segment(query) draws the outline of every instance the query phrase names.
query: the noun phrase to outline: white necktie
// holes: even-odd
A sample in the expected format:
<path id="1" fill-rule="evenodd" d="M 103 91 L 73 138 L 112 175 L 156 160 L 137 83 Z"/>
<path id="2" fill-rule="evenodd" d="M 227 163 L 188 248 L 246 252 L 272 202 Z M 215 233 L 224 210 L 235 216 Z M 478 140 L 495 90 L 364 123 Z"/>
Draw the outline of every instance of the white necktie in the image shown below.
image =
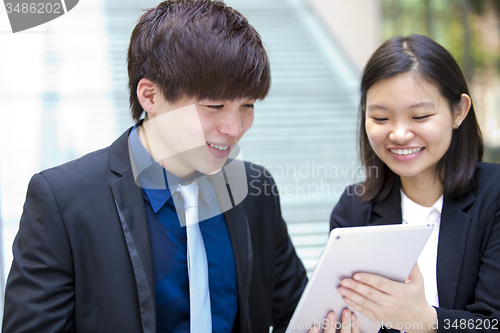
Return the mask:
<path id="1" fill-rule="evenodd" d="M 207 258 L 204 244 L 198 221 L 198 201 L 199 185 L 195 181 L 186 185 L 179 185 L 177 190 L 182 196 L 184 203 L 187 238 L 187 260 L 189 283 L 190 311 L 190 332 L 197 333 L 212 333 L 210 297 L 209 291 Z"/>

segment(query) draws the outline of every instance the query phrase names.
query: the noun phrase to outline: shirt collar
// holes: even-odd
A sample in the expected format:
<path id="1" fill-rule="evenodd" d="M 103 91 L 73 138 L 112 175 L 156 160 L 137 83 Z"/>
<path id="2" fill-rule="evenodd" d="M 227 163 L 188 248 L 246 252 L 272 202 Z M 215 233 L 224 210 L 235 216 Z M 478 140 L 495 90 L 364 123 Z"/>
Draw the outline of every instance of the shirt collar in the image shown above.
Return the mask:
<path id="1" fill-rule="evenodd" d="M 401 205 L 403 221 L 409 224 L 426 224 L 428 218 L 432 211 L 437 211 L 440 215 L 442 211 L 443 201 L 443 195 L 430 207 L 421 206 L 413 201 L 401 190 Z"/>

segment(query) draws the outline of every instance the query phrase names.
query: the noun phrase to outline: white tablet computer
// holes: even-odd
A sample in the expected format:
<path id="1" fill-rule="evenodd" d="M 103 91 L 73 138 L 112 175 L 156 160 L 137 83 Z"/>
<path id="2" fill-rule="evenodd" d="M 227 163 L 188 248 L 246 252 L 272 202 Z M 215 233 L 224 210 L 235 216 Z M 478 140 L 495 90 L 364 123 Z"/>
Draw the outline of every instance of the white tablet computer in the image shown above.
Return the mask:
<path id="1" fill-rule="evenodd" d="M 408 277 L 433 229 L 433 225 L 392 225 L 337 228 L 331 231 L 325 248 L 310 280 L 306 286 L 288 327 L 285 333 L 306 333 L 315 323 L 323 333 L 323 321 L 328 313 L 333 310 L 338 316 L 344 308 L 349 308 L 337 290 L 343 278 L 352 277 L 354 273 L 363 272 L 377 274 L 396 281 L 404 282 Z M 380 328 L 380 324 L 373 322 L 363 315 L 355 311 L 361 332 L 377 332 Z"/>

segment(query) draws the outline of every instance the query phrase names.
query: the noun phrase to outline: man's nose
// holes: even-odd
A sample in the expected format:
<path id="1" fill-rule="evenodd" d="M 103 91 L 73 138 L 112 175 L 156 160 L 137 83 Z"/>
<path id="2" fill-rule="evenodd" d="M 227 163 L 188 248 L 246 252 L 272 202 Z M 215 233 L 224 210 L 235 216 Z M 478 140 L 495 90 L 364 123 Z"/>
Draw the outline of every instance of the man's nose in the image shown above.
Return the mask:
<path id="1" fill-rule="evenodd" d="M 241 114 L 238 108 L 229 109 L 223 116 L 219 125 L 219 130 L 220 132 L 229 136 L 235 139 L 241 135 L 243 130 L 241 122 Z"/>

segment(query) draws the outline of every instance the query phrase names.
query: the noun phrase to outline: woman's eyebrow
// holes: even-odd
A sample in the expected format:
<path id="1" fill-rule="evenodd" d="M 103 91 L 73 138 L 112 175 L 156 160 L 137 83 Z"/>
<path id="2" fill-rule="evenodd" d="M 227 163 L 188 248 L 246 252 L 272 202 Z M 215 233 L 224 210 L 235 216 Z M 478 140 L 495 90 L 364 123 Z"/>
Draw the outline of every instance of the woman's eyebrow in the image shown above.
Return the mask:
<path id="1" fill-rule="evenodd" d="M 418 103 L 410 105 L 406 108 L 410 109 L 422 107 L 430 107 L 434 108 L 435 106 L 433 102 L 427 101 L 423 101 Z M 380 104 L 375 104 L 377 103 L 368 105 L 367 110 L 368 111 L 373 111 L 380 110 L 385 111 L 389 109 L 385 106 Z"/>
<path id="2" fill-rule="evenodd" d="M 388 108 L 382 105 L 378 104 L 371 104 L 370 105 L 369 104 L 367 108 L 369 111 L 382 110 L 388 110 Z"/>
<path id="3" fill-rule="evenodd" d="M 434 107 L 434 103 L 429 101 L 423 101 L 409 106 L 408 108 L 412 108 L 427 107 Z"/>

